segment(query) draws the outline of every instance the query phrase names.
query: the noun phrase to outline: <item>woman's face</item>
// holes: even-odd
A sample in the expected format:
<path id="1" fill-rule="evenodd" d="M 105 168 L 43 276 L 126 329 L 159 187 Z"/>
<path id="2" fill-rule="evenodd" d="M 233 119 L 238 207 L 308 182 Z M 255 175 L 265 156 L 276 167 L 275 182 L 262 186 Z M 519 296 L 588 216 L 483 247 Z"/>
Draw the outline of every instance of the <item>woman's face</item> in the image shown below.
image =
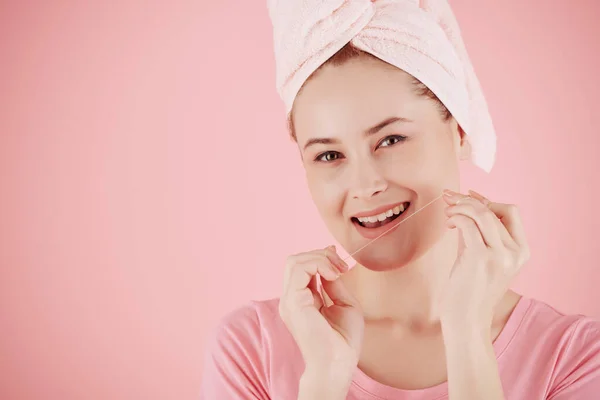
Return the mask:
<path id="1" fill-rule="evenodd" d="M 294 107 L 294 125 L 310 191 L 319 212 L 335 238 L 350 254 L 397 224 L 401 224 L 355 255 L 353 259 L 369 269 L 378 270 L 397 268 L 419 257 L 438 240 L 446 230 L 443 200 L 439 200 L 413 217 L 407 218 L 448 189 L 459 190 L 459 159 L 467 157 L 468 147 L 454 119 L 445 122 L 436 102 L 417 94 L 408 74 L 381 61 L 361 56 L 340 66 L 325 66 L 308 81 L 297 98 Z"/>

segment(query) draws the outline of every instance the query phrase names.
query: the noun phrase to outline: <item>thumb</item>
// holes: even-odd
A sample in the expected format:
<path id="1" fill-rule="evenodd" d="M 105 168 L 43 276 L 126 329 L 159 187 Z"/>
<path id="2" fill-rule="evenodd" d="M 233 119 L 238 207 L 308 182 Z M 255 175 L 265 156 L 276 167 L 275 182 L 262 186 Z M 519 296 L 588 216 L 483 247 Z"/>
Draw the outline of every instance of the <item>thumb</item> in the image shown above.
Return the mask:
<path id="1" fill-rule="evenodd" d="M 342 306 L 346 306 L 350 307 L 359 308 L 359 304 L 356 299 L 345 286 L 341 280 L 342 279 L 336 279 L 338 280 L 330 281 L 322 280 L 322 286 L 327 295 L 335 305 Z"/>

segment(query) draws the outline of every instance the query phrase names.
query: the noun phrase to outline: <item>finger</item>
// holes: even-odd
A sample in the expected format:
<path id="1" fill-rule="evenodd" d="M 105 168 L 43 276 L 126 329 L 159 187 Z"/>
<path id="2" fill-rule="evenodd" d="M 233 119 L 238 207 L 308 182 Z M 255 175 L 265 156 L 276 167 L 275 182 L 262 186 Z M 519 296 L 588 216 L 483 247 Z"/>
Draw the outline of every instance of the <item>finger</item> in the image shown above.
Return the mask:
<path id="1" fill-rule="evenodd" d="M 358 307 L 359 303 L 346 287 L 342 281 L 338 279 L 339 280 L 333 281 L 327 281 L 322 283 L 323 289 L 328 296 L 334 304 L 341 306 Z"/>
<path id="2" fill-rule="evenodd" d="M 507 231 L 517 244 L 521 247 L 527 247 L 527 242 L 524 228 L 517 205 L 490 202 L 489 208 L 496 214 Z"/>
<path id="3" fill-rule="evenodd" d="M 462 235 L 465 246 L 469 248 L 484 248 L 486 246 L 480 231 L 477 226 L 475 222 L 470 218 L 461 214 L 456 214 L 449 218 L 447 223 L 450 228 L 458 228 Z"/>
<path id="4" fill-rule="evenodd" d="M 478 200 L 487 207 L 489 207 L 489 204 L 492 202 L 484 196 L 477 192 L 472 190 L 469 190 L 469 192 L 470 196 Z"/>
<path id="5" fill-rule="evenodd" d="M 479 200 L 465 196 L 461 201 L 454 205 L 451 205 L 447 208 L 446 213 L 449 217 L 456 215 L 463 215 L 473 220 L 477 226 L 486 245 L 493 248 L 500 248 L 504 246 L 499 230 L 498 218 L 485 206 L 479 201 Z"/>
<path id="6" fill-rule="evenodd" d="M 498 228 L 499 233 L 502 240 L 506 247 L 512 248 L 516 243 L 512 236 L 505 226 L 502 222 L 499 215 L 495 211 L 494 203 L 484 196 L 479 193 L 469 189 L 469 194 L 474 198 L 478 200 L 494 213 L 496 216 Z"/>
<path id="7" fill-rule="evenodd" d="M 524 231 L 520 222 L 520 219 L 517 207 L 513 205 L 494 202 L 490 201 L 488 198 L 477 192 L 469 189 L 469 193 L 475 198 L 479 200 L 495 214 L 506 230 L 506 234 L 512 239 L 516 239 L 514 233 L 518 237 L 523 240 L 525 239 Z M 512 223 L 505 224 L 507 218 L 512 219 L 517 222 L 513 228 Z M 516 233 L 511 231 L 516 230 Z"/>
<path id="8" fill-rule="evenodd" d="M 334 245 L 332 245 L 325 248 L 311 251 L 306 253 L 302 253 L 298 255 L 294 256 L 300 261 L 317 258 L 321 256 L 327 257 L 334 266 L 337 267 L 340 272 L 346 272 L 349 267 L 338 254 Z"/>
<path id="9" fill-rule="evenodd" d="M 308 258 L 301 261 L 294 260 L 291 264 L 288 264 L 286 274 L 287 278 L 284 284 L 284 290 L 287 291 L 301 290 L 307 288 L 310 281 L 317 273 L 323 278 L 327 280 L 334 280 L 338 278 L 340 274 L 327 257 L 322 256 L 320 257 Z"/>
<path id="10" fill-rule="evenodd" d="M 449 205 L 454 205 L 466 196 L 460 193 L 452 191 L 453 190 L 448 190 L 444 190 L 443 194 L 443 198 L 445 202 Z"/>
<path id="11" fill-rule="evenodd" d="M 321 249 L 323 250 L 318 250 L 309 252 L 292 255 L 287 258 L 286 263 L 284 274 L 284 285 L 287 285 L 287 281 L 288 283 L 295 265 L 304 263 L 308 261 L 312 261 L 322 259 L 328 260 L 325 249 Z M 334 273 L 340 272 L 334 267 L 333 269 Z"/>
<path id="12" fill-rule="evenodd" d="M 324 298 L 323 300 L 322 294 L 319 287 L 319 279 L 318 275 L 314 275 L 311 279 L 308 285 L 308 287 L 311 291 L 313 296 L 314 306 L 319 310 L 323 307 L 324 303 Z"/>
<path id="13" fill-rule="evenodd" d="M 350 269 L 349 268 L 348 264 L 340 257 L 336 250 L 336 247 L 333 245 L 327 247 L 324 251 L 327 256 L 334 265 L 337 266 L 341 273 L 342 272 L 346 272 Z"/>
<path id="14" fill-rule="evenodd" d="M 447 204 L 450 205 L 456 205 L 468 200 L 474 198 L 474 196 L 467 195 L 460 193 L 447 189 L 443 191 L 443 197 Z"/>

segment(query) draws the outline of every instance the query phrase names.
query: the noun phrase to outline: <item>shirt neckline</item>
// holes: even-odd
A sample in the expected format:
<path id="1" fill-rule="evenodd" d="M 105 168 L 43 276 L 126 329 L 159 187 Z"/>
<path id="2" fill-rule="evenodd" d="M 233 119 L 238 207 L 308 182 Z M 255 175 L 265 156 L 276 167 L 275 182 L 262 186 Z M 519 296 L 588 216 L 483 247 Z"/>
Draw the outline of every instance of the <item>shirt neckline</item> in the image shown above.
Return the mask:
<path id="1" fill-rule="evenodd" d="M 448 385 L 447 381 L 437 385 L 428 388 L 408 390 L 409 389 L 400 389 L 385 385 L 374 380 L 364 373 L 361 369 L 357 367 L 354 374 L 352 384 L 362 392 L 369 395 L 375 399 L 382 400 L 407 397 L 412 399 L 425 398 L 436 400 L 447 396 Z M 501 332 L 493 343 L 493 347 L 496 354 L 497 360 L 502 355 L 516 334 L 532 302 L 531 298 L 522 295 L 514 308 Z"/>

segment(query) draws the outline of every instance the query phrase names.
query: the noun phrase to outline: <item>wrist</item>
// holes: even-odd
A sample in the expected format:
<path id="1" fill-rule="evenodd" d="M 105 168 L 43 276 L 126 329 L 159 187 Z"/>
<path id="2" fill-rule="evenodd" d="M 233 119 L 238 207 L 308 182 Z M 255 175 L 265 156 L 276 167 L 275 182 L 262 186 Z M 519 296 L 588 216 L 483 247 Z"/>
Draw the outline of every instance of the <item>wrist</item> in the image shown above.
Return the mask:
<path id="1" fill-rule="evenodd" d="M 449 399 L 503 399 L 502 385 L 500 380 L 496 356 L 493 344 L 492 334 L 490 325 L 486 328 L 483 324 L 474 324 L 458 325 L 442 325 L 447 367 Z"/>
<path id="2" fill-rule="evenodd" d="M 440 320 L 443 335 L 472 338 L 475 339 L 483 338 L 485 339 L 491 335 L 492 319 L 483 317 L 468 317 L 464 315 L 457 316 L 455 315 L 445 315 Z"/>
<path id="3" fill-rule="evenodd" d="M 445 348 L 446 355 L 448 360 L 460 360 L 463 362 L 476 365 L 487 362 L 488 359 L 495 359 L 495 352 L 493 346 L 491 327 L 485 328 L 480 325 L 471 324 L 464 326 L 448 325 L 442 326 L 442 332 Z"/>

